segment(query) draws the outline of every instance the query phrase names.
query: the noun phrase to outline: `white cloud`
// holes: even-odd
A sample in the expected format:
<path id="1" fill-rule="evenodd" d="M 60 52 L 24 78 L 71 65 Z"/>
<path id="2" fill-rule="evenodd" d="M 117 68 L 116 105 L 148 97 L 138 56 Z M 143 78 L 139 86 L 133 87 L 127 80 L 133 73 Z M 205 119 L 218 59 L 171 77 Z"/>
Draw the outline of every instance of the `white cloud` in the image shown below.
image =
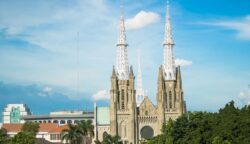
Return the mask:
<path id="1" fill-rule="evenodd" d="M 157 13 L 151 12 L 140 11 L 139 13 L 134 16 L 134 17 L 127 20 L 126 21 L 126 27 L 128 30 L 133 29 L 139 29 L 147 26 L 158 22 L 160 21 L 160 17 Z"/>
<path id="2" fill-rule="evenodd" d="M 238 20 L 226 20 L 222 21 L 208 22 L 203 22 L 199 24 L 202 24 L 216 26 L 218 26 L 233 30 L 237 31 L 237 37 L 241 39 L 248 40 L 250 40 L 250 15 L 247 16 L 242 19 Z"/>
<path id="3" fill-rule="evenodd" d="M 42 90 L 40 90 L 42 91 L 37 94 L 40 96 L 47 96 L 52 94 L 52 89 L 53 91 L 52 87 L 46 86 L 44 86 Z"/>
<path id="4" fill-rule="evenodd" d="M 176 59 L 175 61 L 175 65 L 178 66 L 187 67 L 192 65 L 192 61 L 187 60 L 183 59 Z"/>
<path id="5" fill-rule="evenodd" d="M 46 86 L 43 88 L 43 92 L 47 93 L 51 93 L 52 92 L 52 88 L 48 86 Z"/>
<path id="6" fill-rule="evenodd" d="M 246 104 L 250 105 L 250 91 L 249 94 L 246 92 L 240 92 L 237 98 L 244 104 Z"/>
<path id="7" fill-rule="evenodd" d="M 110 98 L 109 92 L 106 90 L 102 90 L 98 91 L 95 95 L 94 93 L 93 98 L 95 101 L 100 100 L 106 100 Z"/>

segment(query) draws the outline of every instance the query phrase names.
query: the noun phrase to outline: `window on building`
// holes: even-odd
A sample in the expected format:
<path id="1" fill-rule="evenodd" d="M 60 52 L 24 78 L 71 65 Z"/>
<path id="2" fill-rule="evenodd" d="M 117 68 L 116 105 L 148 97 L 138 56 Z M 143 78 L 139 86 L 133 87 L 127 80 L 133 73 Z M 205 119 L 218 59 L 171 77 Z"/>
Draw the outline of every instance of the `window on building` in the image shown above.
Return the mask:
<path id="1" fill-rule="evenodd" d="M 61 140 L 61 134 L 50 134 L 50 140 Z"/>
<path id="2" fill-rule="evenodd" d="M 19 123 L 20 121 L 20 108 L 18 107 L 14 108 L 16 107 L 13 107 L 10 113 L 10 123 Z"/>
<path id="3" fill-rule="evenodd" d="M 108 137 L 108 133 L 105 131 L 103 134 L 103 138 L 104 140 L 107 135 Z"/>
<path id="4" fill-rule="evenodd" d="M 148 111 L 146 109 L 145 113 L 146 117 L 148 115 Z"/>
<path id="5" fill-rule="evenodd" d="M 173 92 L 169 91 L 169 107 L 172 108 L 172 93 Z"/>
<path id="6" fill-rule="evenodd" d="M 61 120 L 60 123 L 61 124 L 65 124 L 65 120 Z"/>
<path id="7" fill-rule="evenodd" d="M 58 120 L 54 120 L 53 123 L 58 123 Z"/>
<path id="8" fill-rule="evenodd" d="M 122 105 L 121 109 L 125 109 L 124 94 L 124 90 L 122 90 L 122 97 L 121 95 L 122 99 Z"/>
<path id="9" fill-rule="evenodd" d="M 67 123 L 68 124 L 72 124 L 72 120 L 68 120 Z"/>

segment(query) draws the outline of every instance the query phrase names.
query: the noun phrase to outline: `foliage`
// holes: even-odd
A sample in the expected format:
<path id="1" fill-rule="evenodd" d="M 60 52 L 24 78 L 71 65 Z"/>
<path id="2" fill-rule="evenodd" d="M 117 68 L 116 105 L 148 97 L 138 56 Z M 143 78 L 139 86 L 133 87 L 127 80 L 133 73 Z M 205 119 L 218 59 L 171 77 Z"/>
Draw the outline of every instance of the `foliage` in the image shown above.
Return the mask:
<path id="1" fill-rule="evenodd" d="M 3 144 L 8 143 L 9 139 L 7 134 L 7 130 L 3 128 L 1 128 L 0 131 L 0 144 Z"/>
<path id="2" fill-rule="evenodd" d="M 122 144 L 121 139 L 120 137 L 116 135 L 117 136 L 113 136 L 109 134 L 106 134 L 104 137 L 103 141 L 101 142 L 99 141 L 95 141 L 95 144 Z"/>
<path id="3" fill-rule="evenodd" d="M 64 129 L 62 132 L 62 140 L 66 140 L 67 143 L 70 142 L 70 144 L 77 144 L 82 143 L 83 132 L 76 126 L 78 125 L 74 125 L 70 124 L 68 126 L 69 128 L 68 129 Z"/>
<path id="4" fill-rule="evenodd" d="M 216 113 L 200 112 L 189 112 L 179 118 L 174 122 L 168 121 L 168 124 L 163 123 L 162 130 L 162 134 L 151 139 L 145 142 L 147 144 L 190 144 L 250 144 L 250 107 L 244 107 L 240 109 L 235 107 L 233 101 L 226 104 L 224 108 L 219 110 L 220 111 Z"/>
<path id="5" fill-rule="evenodd" d="M 82 121 L 77 123 L 77 125 L 70 124 L 68 125 L 68 129 L 63 130 L 62 135 L 62 140 L 66 140 L 66 142 L 70 142 L 72 144 L 82 144 L 91 143 L 92 139 L 91 139 L 94 135 L 94 127 L 91 120 L 86 120 L 88 121 Z"/>
<path id="6" fill-rule="evenodd" d="M 23 126 L 21 131 L 23 132 L 30 133 L 35 136 L 39 129 L 39 124 L 38 123 L 30 122 L 25 122 Z"/>
<path id="7" fill-rule="evenodd" d="M 92 125 L 92 121 L 90 120 L 86 120 L 88 121 L 81 121 L 77 123 L 77 126 L 79 129 L 83 134 L 82 137 L 83 135 L 83 139 L 82 143 L 91 143 L 91 138 L 95 137 L 94 136 L 94 126 Z"/>
<path id="8" fill-rule="evenodd" d="M 10 144 L 35 144 L 36 138 L 32 133 L 26 132 L 19 132 L 18 134 L 13 137 L 15 138 L 12 138 Z"/>

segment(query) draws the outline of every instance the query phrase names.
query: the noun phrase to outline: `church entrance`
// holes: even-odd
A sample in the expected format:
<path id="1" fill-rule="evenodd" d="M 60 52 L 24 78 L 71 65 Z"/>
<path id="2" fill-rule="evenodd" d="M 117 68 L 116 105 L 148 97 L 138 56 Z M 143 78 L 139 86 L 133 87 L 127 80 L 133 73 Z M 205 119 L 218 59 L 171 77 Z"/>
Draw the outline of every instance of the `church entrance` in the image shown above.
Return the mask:
<path id="1" fill-rule="evenodd" d="M 141 129 L 140 133 L 141 137 L 141 139 L 148 139 L 154 136 L 154 130 L 149 126 L 145 126 Z"/>

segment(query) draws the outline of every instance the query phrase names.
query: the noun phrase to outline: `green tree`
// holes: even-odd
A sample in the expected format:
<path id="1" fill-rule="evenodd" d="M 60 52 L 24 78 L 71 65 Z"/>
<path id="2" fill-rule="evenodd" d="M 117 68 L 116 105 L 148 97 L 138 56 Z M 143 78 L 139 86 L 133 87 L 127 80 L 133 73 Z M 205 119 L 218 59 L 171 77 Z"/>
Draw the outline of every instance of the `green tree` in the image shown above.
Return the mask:
<path id="1" fill-rule="evenodd" d="M 219 136 L 217 136 L 213 138 L 212 144 L 231 144 L 228 140 L 224 140 Z"/>
<path id="2" fill-rule="evenodd" d="M 62 132 L 62 141 L 66 140 L 66 143 L 74 144 L 78 144 L 82 143 L 83 135 L 85 134 L 76 126 L 78 125 L 68 124 L 68 129 L 64 129 Z"/>
<path id="3" fill-rule="evenodd" d="M 83 142 L 84 144 L 87 143 L 91 143 L 92 139 L 94 136 L 94 126 L 92 125 L 92 121 L 90 120 L 86 120 L 88 121 L 81 121 L 77 123 L 77 126 L 79 130 L 83 133 Z"/>
<path id="4" fill-rule="evenodd" d="M 173 123 L 172 119 L 169 119 L 168 123 L 164 130 L 165 140 L 166 138 L 165 144 L 173 144 L 174 140 L 173 142 Z"/>
<path id="5" fill-rule="evenodd" d="M 18 134 L 13 137 L 15 138 L 12 138 L 10 144 L 35 144 L 36 138 L 32 133 L 26 132 L 19 132 Z"/>
<path id="6" fill-rule="evenodd" d="M 36 135 L 37 131 L 38 133 L 39 128 L 39 124 L 38 123 L 30 122 L 25 122 L 21 130 L 23 132 L 31 133 L 32 135 Z"/>
<path id="7" fill-rule="evenodd" d="M 169 121 L 167 125 L 164 123 L 162 127 L 162 134 L 158 136 L 152 138 L 145 143 L 148 144 L 179 144 L 200 144 L 198 143 L 205 144 L 250 144 L 250 107 L 246 106 L 240 109 L 240 108 L 235 107 L 233 100 L 225 105 L 225 107 L 214 113 L 204 112 L 188 112 L 187 114 L 180 117 L 174 121 Z"/>
<path id="8" fill-rule="evenodd" d="M 116 135 L 117 136 L 113 136 L 109 134 L 107 134 L 104 138 L 102 144 L 122 144 L 121 139 L 120 137 Z"/>
<path id="9" fill-rule="evenodd" d="M 7 130 L 3 128 L 1 128 L 0 131 L 0 144 L 4 144 L 8 143 L 9 139 L 7 134 Z"/>

